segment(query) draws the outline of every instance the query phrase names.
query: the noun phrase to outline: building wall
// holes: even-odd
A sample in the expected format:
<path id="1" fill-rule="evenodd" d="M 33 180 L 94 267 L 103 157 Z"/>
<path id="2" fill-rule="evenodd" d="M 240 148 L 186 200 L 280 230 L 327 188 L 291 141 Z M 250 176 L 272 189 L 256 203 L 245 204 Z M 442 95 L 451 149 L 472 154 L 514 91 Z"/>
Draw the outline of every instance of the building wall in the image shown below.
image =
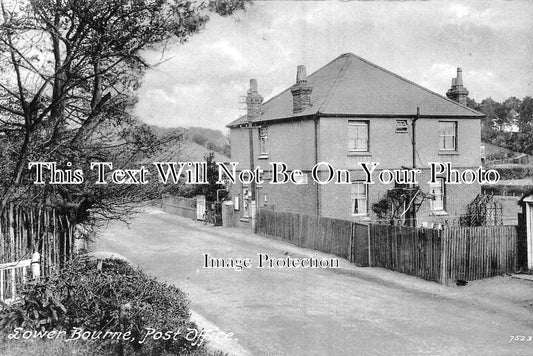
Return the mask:
<path id="1" fill-rule="evenodd" d="M 266 182 L 258 191 L 258 207 L 268 206 L 279 210 L 313 214 L 319 213 L 323 216 L 354 220 L 362 219 L 351 215 L 351 185 L 330 184 L 318 185 L 311 178 L 310 171 L 315 163 L 315 120 L 283 122 L 268 125 L 268 158 L 259 158 L 259 130 L 253 129 L 255 165 L 268 171 L 270 162 L 287 162 L 288 170 L 301 169 L 308 174 L 308 183 L 304 185 L 295 185 L 291 183 L 280 185 L 272 185 L 267 182 L 271 176 L 266 172 L 264 176 Z M 396 133 L 396 120 L 388 118 L 373 118 L 369 120 L 369 153 L 354 153 L 348 151 L 348 118 L 319 118 L 317 129 L 318 147 L 318 161 L 328 162 L 336 169 L 348 169 L 353 180 L 364 178 L 359 162 L 379 162 L 375 177 L 382 169 L 396 169 L 412 166 L 411 123 L 408 119 L 409 129 L 407 133 Z M 423 171 L 419 176 L 420 189 L 425 193 L 429 192 L 429 162 L 449 162 L 460 171 L 469 168 L 478 168 L 481 162 L 480 151 L 480 119 L 450 119 L 457 122 L 457 153 L 439 152 L 439 119 L 419 119 L 416 124 L 417 166 Z M 434 215 L 427 200 L 423 202 L 417 214 L 418 222 L 444 223 L 446 219 L 455 219 L 465 212 L 466 205 L 476 197 L 481 191 L 479 184 L 447 185 L 445 189 L 445 207 L 447 215 Z M 238 171 L 249 166 L 248 135 L 248 128 L 233 128 L 231 132 L 232 161 L 239 162 Z M 372 204 L 380 200 L 394 185 L 380 184 L 376 177 L 376 184 L 369 186 L 368 194 L 369 202 L 369 218 L 376 219 L 375 214 L 371 210 Z M 233 197 L 241 194 L 242 184 L 236 184 L 231 189 Z M 268 202 L 264 202 L 265 193 L 268 197 Z"/>
<path id="2" fill-rule="evenodd" d="M 300 120 L 298 121 L 282 122 L 268 125 L 268 157 L 260 158 L 259 143 L 259 134 L 257 126 L 253 128 L 253 146 L 255 167 L 260 166 L 263 170 L 268 170 L 270 166 L 269 162 L 285 162 L 289 169 L 311 169 L 315 162 L 314 151 L 314 120 Z M 234 128 L 230 129 L 231 155 L 232 162 L 239 162 L 238 170 L 249 168 L 249 137 L 248 128 Z"/>
<path id="3" fill-rule="evenodd" d="M 377 220 L 378 218 L 372 210 L 372 204 L 376 203 L 386 195 L 388 190 L 394 187 L 394 185 L 381 184 L 377 180 L 376 183 L 368 186 L 368 209 L 369 213 L 368 217 L 354 216 L 351 213 L 351 186 L 348 184 L 326 184 L 321 186 L 320 205 L 322 216 L 359 221 Z M 419 225 L 423 222 L 434 223 L 451 223 L 457 220 L 461 214 L 466 213 L 466 207 L 481 191 L 479 183 L 470 185 L 465 184 L 455 185 L 449 184 L 445 186 L 445 200 L 444 205 L 446 214 L 439 213 L 437 216 L 431 209 L 431 204 L 429 199 L 425 199 L 422 203 L 417 213 L 417 222 Z M 422 192 L 429 193 L 429 186 L 430 174 L 429 170 L 423 170 L 419 177 L 419 185 Z M 357 177 L 359 172 L 351 171 L 352 175 Z"/>
<path id="4" fill-rule="evenodd" d="M 406 133 L 396 133 L 396 120 L 389 118 L 374 118 L 370 119 L 358 118 L 338 118 L 326 117 L 319 120 L 319 161 L 325 161 L 339 168 L 354 169 L 359 168 L 358 162 L 370 161 L 379 162 L 378 169 L 387 169 L 398 168 L 402 166 L 412 167 L 411 123 L 408 119 L 409 131 Z M 457 121 L 457 128 L 458 152 L 452 154 L 444 152 L 439 152 L 439 119 L 434 119 L 419 119 L 416 123 L 416 131 L 417 167 L 428 167 L 428 162 L 450 162 L 457 167 L 477 167 L 481 164 L 480 149 L 480 119 L 450 119 L 450 121 Z M 348 120 L 361 120 L 369 122 L 369 153 L 348 153 Z"/>
<path id="5" fill-rule="evenodd" d="M 335 169 L 346 169 L 350 171 L 352 180 L 359 180 L 365 177 L 359 162 L 374 162 L 379 163 L 374 173 L 376 183 L 368 186 L 369 216 L 372 220 L 377 218 L 372 211 L 371 206 L 385 196 L 388 190 L 394 187 L 394 183 L 388 184 L 381 184 L 376 176 L 384 169 L 400 169 L 402 166 L 408 168 L 412 167 L 412 136 L 410 119 L 408 121 L 409 129 L 407 133 L 396 133 L 396 120 L 388 118 L 369 118 L 369 152 L 348 152 L 348 120 L 367 120 L 355 118 L 320 118 L 319 127 L 319 161 L 329 162 Z M 461 172 L 468 168 L 477 168 L 481 165 L 480 149 L 480 119 L 449 119 L 457 122 L 457 153 L 439 152 L 439 119 L 419 119 L 416 123 L 416 165 L 423 171 L 418 176 L 418 182 L 422 192 L 428 193 L 430 176 L 429 162 L 449 162 Z M 417 214 L 419 224 L 423 221 L 441 223 L 453 219 L 464 213 L 466 206 L 482 191 L 479 184 L 468 185 L 464 184 L 454 185 L 445 186 L 445 209 L 448 215 L 434 215 L 428 200 L 424 201 Z M 324 216 L 357 220 L 365 219 L 351 215 L 351 186 L 330 183 L 320 186 L 320 213 Z"/>
<path id="6" fill-rule="evenodd" d="M 253 130 L 254 165 L 264 170 L 263 178 L 266 182 L 257 189 L 257 198 L 258 208 L 264 207 L 275 208 L 276 210 L 297 212 L 311 214 L 316 214 L 317 189 L 315 184 L 310 178 L 307 184 L 297 185 L 291 183 L 275 185 L 270 184 L 271 174 L 271 162 L 286 162 L 288 172 L 297 169 L 309 172 L 315 163 L 315 125 L 313 120 L 299 120 L 268 125 L 268 156 L 260 156 L 259 133 L 257 126 Z M 232 162 L 238 162 L 237 173 L 249 167 L 249 135 L 248 128 L 231 128 L 230 133 Z M 230 191 L 233 197 L 239 196 L 242 204 L 242 184 L 238 182 L 230 187 Z M 242 209 L 236 212 L 238 216 L 242 216 Z M 266 193 L 268 200 L 265 204 L 264 197 Z"/>

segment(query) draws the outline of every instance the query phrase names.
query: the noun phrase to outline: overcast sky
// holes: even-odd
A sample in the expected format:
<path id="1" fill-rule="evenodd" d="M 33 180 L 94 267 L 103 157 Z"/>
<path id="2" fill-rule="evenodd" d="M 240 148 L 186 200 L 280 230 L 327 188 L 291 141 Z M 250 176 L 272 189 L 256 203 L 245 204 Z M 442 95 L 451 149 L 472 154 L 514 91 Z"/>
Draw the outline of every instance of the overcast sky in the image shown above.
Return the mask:
<path id="1" fill-rule="evenodd" d="M 251 77 L 258 80 L 260 93 L 267 99 L 294 83 L 297 65 L 305 64 L 309 75 L 343 53 L 351 52 L 441 94 L 445 95 L 458 66 L 462 67 L 465 87 L 470 91 L 470 97 L 478 101 L 488 97 L 500 101 L 511 96 L 522 97 L 533 94 L 533 1 L 429 1 L 425 2 L 321 1 L 256 1 L 248 10 L 228 18 L 213 16 L 204 30 L 185 44 L 167 49 L 164 62 L 148 72 L 144 80 L 136 110 L 141 119 L 148 123 L 166 127 L 185 126 L 197 126 L 220 129 L 244 113 L 242 101 Z M 150 52 L 145 55 L 152 64 L 161 59 L 161 53 Z"/>

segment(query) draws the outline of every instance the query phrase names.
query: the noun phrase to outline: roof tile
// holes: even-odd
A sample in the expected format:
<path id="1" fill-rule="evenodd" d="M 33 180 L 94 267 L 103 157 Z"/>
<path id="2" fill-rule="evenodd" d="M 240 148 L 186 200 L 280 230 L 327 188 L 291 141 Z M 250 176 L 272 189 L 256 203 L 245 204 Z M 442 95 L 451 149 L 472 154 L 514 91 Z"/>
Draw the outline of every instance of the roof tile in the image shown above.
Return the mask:
<path id="1" fill-rule="evenodd" d="M 351 53 L 347 53 L 340 56 L 314 73 L 308 76 L 307 81 L 313 88 L 311 95 L 311 107 L 297 114 L 293 113 L 292 95 L 289 88 L 262 104 L 261 113 L 253 122 L 277 120 L 319 114 L 342 115 L 384 115 L 414 115 L 418 106 L 422 117 L 441 116 L 482 117 L 484 115 L 425 88 L 368 61 Z M 228 128 L 246 123 L 246 114 L 228 125 Z"/>

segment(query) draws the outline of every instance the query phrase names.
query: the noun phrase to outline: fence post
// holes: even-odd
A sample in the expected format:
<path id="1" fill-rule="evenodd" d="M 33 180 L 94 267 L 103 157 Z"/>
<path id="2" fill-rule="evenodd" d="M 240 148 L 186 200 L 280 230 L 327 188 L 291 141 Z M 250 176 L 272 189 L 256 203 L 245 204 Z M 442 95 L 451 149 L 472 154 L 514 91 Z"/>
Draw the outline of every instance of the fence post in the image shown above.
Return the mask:
<path id="1" fill-rule="evenodd" d="M 351 230 L 349 244 L 348 258 L 351 263 L 354 263 L 354 257 L 353 248 L 354 242 L 355 226 L 353 222 L 351 222 Z"/>
<path id="2" fill-rule="evenodd" d="M 8 210 L 8 219 L 9 225 L 8 229 L 9 239 L 9 249 L 10 253 L 9 258 L 11 260 L 16 260 L 15 235 L 14 205 L 13 203 L 9 203 Z"/>
<path id="3" fill-rule="evenodd" d="M 0 269 L 0 300 L 3 301 L 4 301 L 4 270 L 2 269 Z"/>
<path id="4" fill-rule="evenodd" d="M 32 277 L 35 279 L 39 280 L 40 278 L 40 255 L 37 251 L 33 253 L 32 258 L 31 265 Z"/>
<path id="5" fill-rule="evenodd" d="M 372 263 L 371 244 L 371 225 L 369 222 L 367 225 L 367 231 L 368 249 L 368 263 L 369 267 L 372 267 Z"/>
<path id="6" fill-rule="evenodd" d="M 447 260 L 447 232 L 446 234 L 447 229 L 442 229 L 444 230 L 438 230 L 439 232 L 441 243 L 441 261 L 440 282 L 441 284 L 445 285 L 447 284 L 446 275 L 447 268 L 446 264 Z"/>

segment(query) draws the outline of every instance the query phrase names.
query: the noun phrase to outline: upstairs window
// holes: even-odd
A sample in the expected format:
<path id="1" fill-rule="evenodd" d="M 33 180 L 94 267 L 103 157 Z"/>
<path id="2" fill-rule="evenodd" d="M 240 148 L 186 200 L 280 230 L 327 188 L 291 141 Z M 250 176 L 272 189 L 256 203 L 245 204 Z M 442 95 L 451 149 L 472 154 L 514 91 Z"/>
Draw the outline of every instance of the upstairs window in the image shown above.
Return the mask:
<path id="1" fill-rule="evenodd" d="M 368 211 L 367 206 L 368 208 L 368 196 L 367 185 L 362 182 L 353 182 L 351 186 L 351 209 L 352 215 L 366 215 Z"/>
<path id="2" fill-rule="evenodd" d="M 396 120 L 396 133 L 407 133 L 408 131 L 408 125 L 407 120 Z"/>
<path id="3" fill-rule="evenodd" d="M 268 154 L 268 127 L 264 126 L 259 128 L 259 137 L 260 155 L 265 156 L 269 155 Z"/>
<path id="4" fill-rule="evenodd" d="M 369 144 L 369 136 L 368 121 L 349 121 L 348 136 L 348 147 L 349 151 L 364 152 L 368 152 Z"/>
<path id="5" fill-rule="evenodd" d="M 446 150 L 453 151 L 457 150 L 457 122 L 449 121 L 439 121 L 439 150 Z"/>

